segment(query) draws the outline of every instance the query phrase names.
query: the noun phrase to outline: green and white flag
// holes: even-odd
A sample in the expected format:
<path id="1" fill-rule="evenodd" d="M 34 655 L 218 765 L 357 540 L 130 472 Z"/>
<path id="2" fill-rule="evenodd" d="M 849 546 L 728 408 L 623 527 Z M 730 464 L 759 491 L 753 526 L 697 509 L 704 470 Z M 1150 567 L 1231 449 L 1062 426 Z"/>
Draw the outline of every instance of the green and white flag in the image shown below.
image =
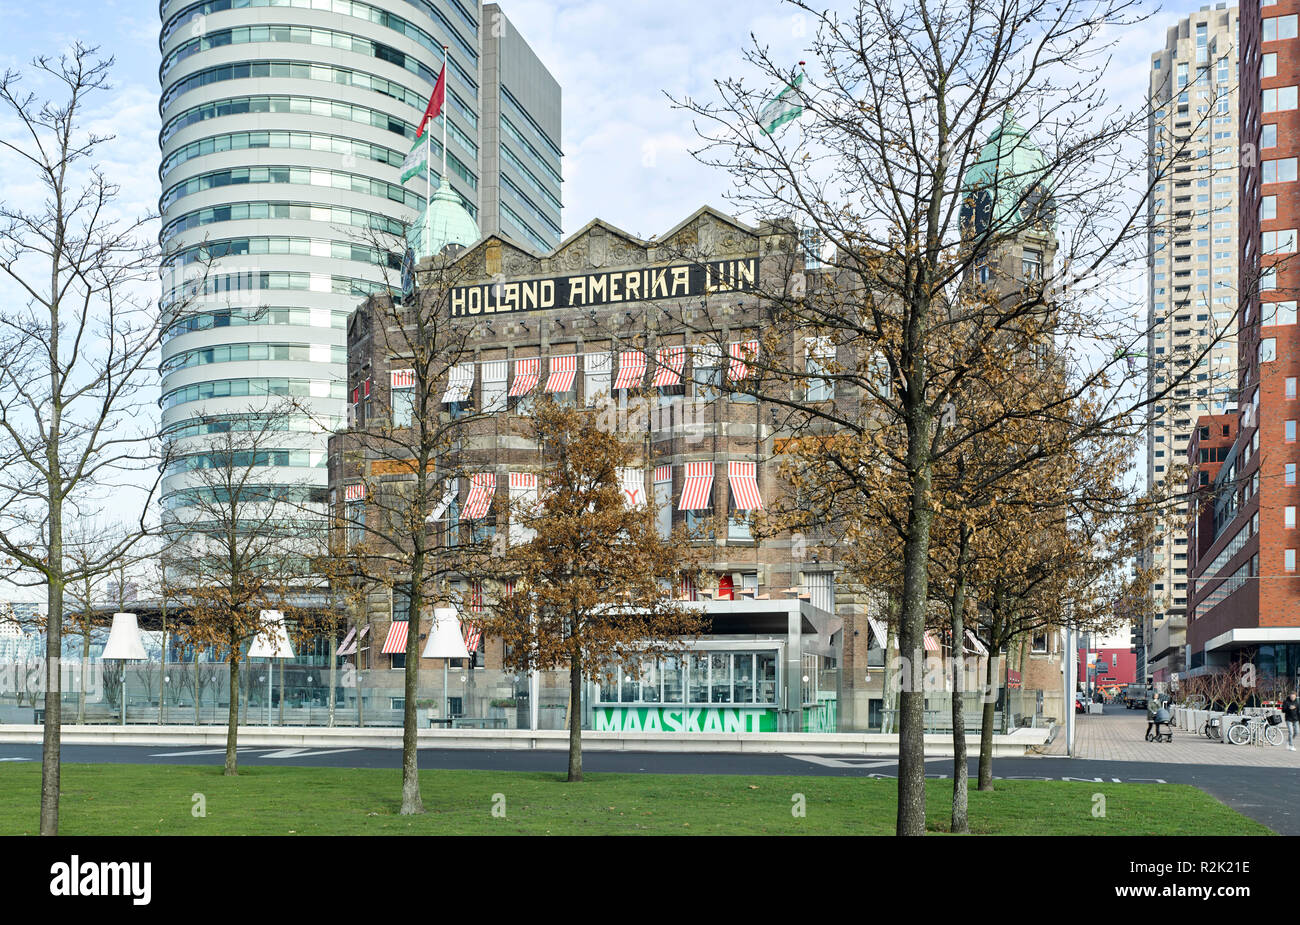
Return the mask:
<path id="1" fill-rule="evenodd" d="M 401 182 L 404 183 L 423 172 L 427 172 L 428 167 L 427 152 L 427 140 L 422 136 L 416 138 L 415 143 L 406 157 L 402 165 Z"/>
<path id="2" fill-rule="evenodd" d="M 763 106 L 756 120 L 765 134 L 772 135 L 782 126 L 800 116 L 804 110 L 797 92 L 805 75 L 801 72 L 772 100 Z"/>

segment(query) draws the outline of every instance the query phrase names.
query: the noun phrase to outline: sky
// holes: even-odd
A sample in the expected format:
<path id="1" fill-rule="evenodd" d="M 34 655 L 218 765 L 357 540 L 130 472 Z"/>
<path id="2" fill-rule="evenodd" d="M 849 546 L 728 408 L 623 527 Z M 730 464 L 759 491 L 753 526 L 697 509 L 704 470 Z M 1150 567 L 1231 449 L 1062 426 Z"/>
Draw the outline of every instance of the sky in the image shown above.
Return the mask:
<path id="1" fill-rule="evenodd" d="M 563 227 L 567 236 L 597 217 L 643 238 L 661 235 L 706 203 L 725 212 L 736 212 L 726 198 L 730 178 L 695 161 L 689 151 L 698 143 L 688 114 L 673 108 L 668 96 L 715 100 L 714 80 L 740 76 L 754 81 L 741 53 L 755 41 L 770 47 L 774 59 L 788 58 L 791 67 L 804 58 L 814 25 L 808 16 L 775 0 L 499 0 L 506 14 L 562 87 Z M 158 4 L 154 0 L 15 0 L 5 4 L 5 28 L 0 35 L 0 68 L 26 71 L 34 54 L 57 55 L 77 40 L 99 46 L 101 54 L 115 56 L 112 95 L 101 97 L 92 128 L 117 136 L 101 150 L 106 173 L 121 186 L 121 211 L 132 216 L 155 211 L 160 190 L 158 175 Z M 1114 103 L 1136 107 L 1146 95 L 1151 53 L 1163 46 L 1166 28 L 1201 5 L 1183 0 L 1162 5 L 1138 0 L 1149 19 L 1116 35 L 1107 84 Z M 0 199 L 36 207 L 40 190 L 13 182 L 0 162 Z M 830 7 L 846 7 L 848 0 L 827 0 Z M 0 134 L 13 128 L 0 119 Z"/>
<path id="2" fill-rule="evenodd" d="M 805 14 L 774 0 L 502 0 L 502 9 L 561 84 L 563 98 L 564 232 L 570 235 L 596 216 L 643 237 L 663 233 L 705 203 L 727 212 L 728 177 L 695 162 L 689 153 L 695 138 L 689 115 L 673 108 L 665 94 L 713 99 L 712 80 L 748 75 L 740 54 L 755 38 L 795 64 L 804 54 L 813 24 Z M 34 54 L 56 54 L 75 40 L 99 44 L 102 52 L 116 56 L 115 93 L 99 112 L 102 126 L 118 136 L 106 152 L 127 206 L 155 210 L 160 189 L 157 176 L 158 6 L 154 0 L 28 0 L 6 4 L 5 30 L 0 37 L 0 67 L 23 69 Z M 1117 102 L 1138 102 L 1146 91 L 1150 54 L 1163 45 L 1165 28 L 1200 4 L 1174 2 L 1142 6 L 1152 15 L 1144 25 L 1119 34 L 1109 82 Z"/>

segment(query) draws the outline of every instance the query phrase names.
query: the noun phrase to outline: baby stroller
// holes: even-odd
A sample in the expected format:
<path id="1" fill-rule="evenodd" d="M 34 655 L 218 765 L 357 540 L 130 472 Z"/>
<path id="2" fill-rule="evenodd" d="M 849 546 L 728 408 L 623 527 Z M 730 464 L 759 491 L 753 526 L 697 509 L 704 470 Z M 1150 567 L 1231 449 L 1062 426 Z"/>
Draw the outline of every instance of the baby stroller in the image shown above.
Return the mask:
<path id="1" fill-rule="evenodd" d="M 1145 738 L 1149 742 L 1172 742 L 1172 716 L 1167 706 L 1161 705 L 1157 710 L 1152 718 L 1152 724 L 1153 728 L 1149 728 Z"/>

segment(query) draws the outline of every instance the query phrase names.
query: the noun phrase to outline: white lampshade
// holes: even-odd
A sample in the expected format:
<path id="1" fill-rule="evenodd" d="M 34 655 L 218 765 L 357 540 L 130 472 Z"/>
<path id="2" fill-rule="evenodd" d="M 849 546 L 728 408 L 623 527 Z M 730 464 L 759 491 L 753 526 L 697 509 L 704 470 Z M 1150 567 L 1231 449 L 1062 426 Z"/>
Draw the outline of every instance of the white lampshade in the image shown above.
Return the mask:
<path id="1" fill-rule="evenodd" d="M 143 660 L 147 658 L 138 626 L 136 614 L 132 613 L 114 613 L 109 637 L 100 658 L 114 660 Z"/>
<path id="2" fill-rule="evenodd" d="M 429 634 L 427 643 L 422 654 L 423 658 L 468 659 L 470 656 L 464 641 L 461 626 L 454 608 L 435 608 L 433 615 L 434 624 Z"/>
<path id="3" fill-rule="evenodd" d="M 295 657 L 286 629 L 282 612 L 274 610 L 262 610 L 260 614 L 263 628 L 254 639 L 248 654 L 251 658 L 273 658 L 286 659 Z"/>

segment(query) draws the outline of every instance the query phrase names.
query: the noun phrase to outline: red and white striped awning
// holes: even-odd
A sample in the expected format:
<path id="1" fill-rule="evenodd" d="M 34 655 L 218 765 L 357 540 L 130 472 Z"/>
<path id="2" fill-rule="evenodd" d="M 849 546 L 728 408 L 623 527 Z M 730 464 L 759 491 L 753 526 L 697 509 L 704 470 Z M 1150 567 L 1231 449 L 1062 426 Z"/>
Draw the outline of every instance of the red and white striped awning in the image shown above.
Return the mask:
<path id="1" fill-rule="evenodd" d="M 986 646 L 975 636 L 971 630 L 966 630 L 965 635 L 968 643 L 965 651 L 981 656 L 986 656 L 989 654 Z"/>
<path id="2" fill-rule="evenodd" d="M 657 366 L 652 385 L 656 387 L 668 387 L 680 384 L 686 357 L 686 349 L 684 345 L 658 349 L 656 355 L 656 362 Z"/>
<path id="3" fill-rule="evenodd" d="M 625 500 L 629 507 L 638 508 L 645 505 L 644 471 L 636 468 L 619 468 L 618 473 L 621 487 L 625 496 Z"/>
<path id="4" fill-rule="evenodd" d="M 698 510 L 711 507 L 714 476 L 714 462 L 687 462 L 686 466 L 685 479 L 678 510 Z"/>
<path id="5" fill-rule="evenodd" d="M 668 483 L 672 482 L 672 465 L 662 465 L 655 467 L 653 480 L 655 484 Z"/>
<path id="6" fill-rule="evenodd" d="M 466 621 L 465 626 L 465 641 L 466 649 L 470 652 L 471 656 L 475 653 L 482 639 L 482 633 L 481 629 L 471 622 Z"/>
<path id="7" fill-rule="evenodd" d="M 398 621 L 391 624 L 383 646 L 381 652 L 385 655 L 400 654 L 405 652 L 408 634 L 408 621 Z"/>
<path id="8" fill-rule="evenodd" d="M 937 636 L 929 631 L 924 634 L 924 650 L 928 652 L 940 652 L 942 647 Z"/>
<path id="9" fill-rule="evenodd" d="M 534 473 L 520 472 L 509 472 L 509 489 L 512 491 L 526 491 L 530 490 L 535 491 L 537 487 L 537 475 Z"/>
<path id="10" fill-rule="evenodd" d="M 622 351 L 619 357 L 619 367 L 616 381 L 614 385 L 614 390 L 635 388 L 640 386 L 645 375 L 647 364 L 647 358 L 645 354 L 639 351 Z"/>
<path id="11" fill-rule="evenodd" d="M 730 361 L 728 377 L 732 381 L 739 381 L 747 378 L 749 371 L 749 363 L 754 361 L 758 355 L 759 343 L 756 339 L 747 341 L 730 344 Z"/>
<path id="12" fill-rule="evenodd" d="M 472 362 L 457 364 L 451 367 L 448 373 L 448 386 L 442 398 L 442 403 L 461 402 L 466 401 L 470 396 L 473 386 L 475 367 Z"/>
<path id="13" fill-rule="evenodd" d="M 554 393 L 566 393 L 572 390 L 577 367 L 577 355 L 564 355 L 550 357 L 550 370 L 545 390 Z"/>
<path id="14" fill-rule="evenodd" d="M 728 478 L 733 507 L 739 510 L 762 510 L 762 502 L 756 478 L 756 462 L 729 461 L 728 466 Z"/>
<path id="15" fill-rule="evenodd" d="M 475 520 L 483 518 L 489 510 L 496 486 L 496 476 L 494 472 L 482 472 L 471 475 L 471 487 L 461 515 L 461 520 Z"/>
<path id="16" fill-rule="evenodd" d="M 344 638 L 337 648 L 335 655 L 340 656 L 348 654 L 348 648 L 356 633 L 356 627 L 352 626 L 348 631 Z"/>
<path id="17" fill-rule="evenodd" d="M 345 485 L 345 501 L 361 501 L 365 499 L 366 495 L 365 483 L 357 483 Z"/>
<path id="18" fill-rule="evenodd" d="M 540 358 L 536 357 L 516 359 L 515 364 L 515 373 L 514 380 L 508 393 L 512 398 L 528 394 L 536 387 L 540 378 Z"/>
<path id="19" fill-rule="evenodd" d="M 415 386 L 415 371 L 411 369 L 390 370 L 390 389 L 412 388 Z"/>

